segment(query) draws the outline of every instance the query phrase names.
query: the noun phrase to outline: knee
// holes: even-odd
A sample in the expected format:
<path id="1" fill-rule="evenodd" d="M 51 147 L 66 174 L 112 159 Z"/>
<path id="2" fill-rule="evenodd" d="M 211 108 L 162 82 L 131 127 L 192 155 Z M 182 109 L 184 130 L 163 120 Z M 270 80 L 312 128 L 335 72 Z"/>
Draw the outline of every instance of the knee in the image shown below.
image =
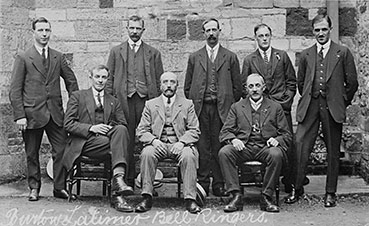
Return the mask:
<path id="1" fill-rule="evenodd" d="M 155 148 L 151 145 L 149 145 L 143 148 L 141 153 L 140 156 L 141 160 L 143 159 L 147 159 L 154 158 L 155 156 Z"/>
<path id="2" fill-rule="evenodd" d="M 192 149 L 193 148 L 188 147 L 184 147 L 181 154 L 181 159 L 185 161 L 195 161 L 196 159 L 196 157 Z"/>
<path id="3" fill-rule="evenodd" d="M 282 162 L 283 158 L 283 154 L 281 149 L 278 147 L 272 147 L 270 148 L 269 149 L 269 158 L 274 161 Z"/>
<path id="4" fill-rule="evenodd" d="M 229 155 L 233 147 L 233 145 L 226 145 L 224 146 L 220 149 L 218 153 L 218 157 L 220 160 L 223 159 L 228 158 Z"/>
<path id="5" fill-rule="evenodd" d="M 118 125 L 114 126 L 114 128 L 115 129 L 117 133 L 126 134 L 128 134 L 128 130 L 126 126 L 122 125 Z"/>

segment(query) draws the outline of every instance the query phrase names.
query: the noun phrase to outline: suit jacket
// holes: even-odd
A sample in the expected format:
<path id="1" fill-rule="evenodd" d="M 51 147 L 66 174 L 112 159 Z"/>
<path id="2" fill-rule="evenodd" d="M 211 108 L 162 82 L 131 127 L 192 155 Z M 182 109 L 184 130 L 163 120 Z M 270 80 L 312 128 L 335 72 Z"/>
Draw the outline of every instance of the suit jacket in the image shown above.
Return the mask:
<path id="1" fill-rule="evenodd" d="M 244 59 L 242 70 L 242 80 L 243 84 L 246 84 L 247 76 L 253 73 L 261 74 L 264 78 L 266 83 L 266 89 L 264 92 L 267 97 L 281 104 L 285 111 L 291 111 L 291 108 L 296 91 L 296 74 L 288 54 L 284 51 L 278 49 L 272 48 L 271 51 L 271 56 L 272 70 L 271 74 L 267 74 L 267 70 L 262 56 L 260 54 L 259 49 L 249 55 Z"/>
<path id="2" fill-rule="evenodd" d="M 96 105 L 94 97 L 91 89 L 74 92 L 71 96 L 68 102 L 64 123 L 65 130 L 69 133 L 67 144 L 65 149 L 63 162 L 67 170 L 71 168 L 74 161 L 81 153 L 84 145 L 89 137 L 93 135 L 89 130 L 92 125 L 95 125 L 95 113 Z M 111 95 L 105 92 L 103 104 L 104 114 L 104 124 L 113 125 L 122 125 L 126 126 L 127 124 L 123 111 L 118 100 Z"/>
<path id="3" fill-rule="evenodd" d="M 128 51 L 129 45 L 127 40 L 121 44 L 112 48 L 110 52 L 108 60 L 107 65 L 110 71 L 110 75 L 106 87 L 106 91 L 119 99 L 122 105 L 123 110 L 127 119 L 129 115 L 129 112 L 127 98 L 128 63 L 127 61 L 128 55 Z M 158 50 L 143 42 L 139 48 L 143 48 L 144 58 L 145 72 L 146 82 L 148 90 L 148 95 L 149 99 L 156 97 L 160 94 L 160 76 L 164 72 L 161 58 L 161 54 Z"/>
<path id="4" fill-rule="evenodd" d="M 43 65 L 41 56 L 34 46 L 33 46 L 25 52 L 19 53 L 16 58 L 13 69 L 9 96 L 11 104 L 13 108 L 14 117 L 15 121 L 22 118 L 27 118 L 27 129 L 35 129 L 44 127 L 49 121 L 51 116 L 58 126 L 62 126 L 63 122 L 64 112 L 62 102 L 60 83 L 60 76 L 64 79 L 65 86 L 69 94 L 78 89 L 77 81 L 73 72 L 68 65 L 63 54 L 53 49 L 49 48 L 49 71 L 47 71 Z"/>
<path id="5" fill-rule="evenodd" d="M 198 118 L 197 118 L 192 101 L 184 98 L 177 95 L 172 107 L 172 117 L 174 130 L 178 139 L 186 145 L 190 145 L 195 143 L 198 141 L 200 133 Z M 139 140 L 141 142 L 145 145 L 151 144 L 154 139 L 160 139 L 164 127 L 165 121 L 165 108 L 162 97 L 160 95 L 159 97 L 146 101 L 141 120 L 136 130 L 136 133 Z"/>
<path id="6" fill-rule="evenodd" d="M 233 103 L 240 99 L 242 92 L 242 86 L 240 76 L 240 71 L 239 62 L 236 54 L 220 46 L 215 60 L 216 72 L 216 76 L 218 80 L 217 87 L 217 105 L 219 114 L 223 123 L 226 118 L 231 105 Z M 188 62 L 185 79 L 184 90 L 185 96 L 193 101 L 197 115 L 200 115 L 203 103 L 204 95 L 206 89 L 207 77 L 207 63 L 208 55 L 205 46 L 196 52 L 191 54 L 188 60 Z"/>
<path id="7" fill-rule="evenodd" d="M 326 99 L 329 110 L 332 116 L 337 123 L 342 123 L 345 121 L 346 113 L 346 108 L 351 102 L 358 87 L 357 74 L 354 59 L 348 48 L 337 44 L 332 41 L 328 52 L 326 56 L 327 62 L 326 87 Z M 297 108 L 296 118 L 298 122 L 302 122 L 306 116 L 308 108 L 310 104 L 312 92 L 312 87 L 316 69 L 317 47 L 318 46 L 315 45 L 305 50 L 301 53 L 297 79 L 298 85 L 298 90 L 301 95 Z"/>
<path id="8" fill-rule="evenodd" d="M 290 144 L 292 140 L 292 135 L 289 130 L 286 117 L 282 108 L 280 104 L 266 98 L 264 98 L 260 107 L 261 116 L 260 119 L 261 134 L 266 142 L 269 138 L 274 137 L 278 141 L 280 146 L 282 150 L 286 153 Z M 249 98 L 246 98 L 239 101 L 231 106 L 227 119 L 222 128 L 220 132 L 219 139 L 221 143 L 230 141 L 235 138 L 238 138 L 246 144 L 249 140 L 250 135 L 252 130 L 252 110 L 251 104 Z"/>

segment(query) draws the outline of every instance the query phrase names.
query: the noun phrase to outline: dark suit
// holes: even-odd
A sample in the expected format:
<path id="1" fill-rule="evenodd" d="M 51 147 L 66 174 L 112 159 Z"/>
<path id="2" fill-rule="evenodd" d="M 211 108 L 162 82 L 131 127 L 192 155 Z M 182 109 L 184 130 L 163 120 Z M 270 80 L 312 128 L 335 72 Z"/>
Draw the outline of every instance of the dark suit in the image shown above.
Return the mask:
<path id="1" fill-rule="evenodd" d="M 155 149 L 152 143 L 154 139 L 161 139 L 166 121 L 166 116 L 164 103 L 161 96 L 146 102 L 142 117 L 138 127 L 137 128 L 137 138 L 143 143 L 144 147 L 141 154 L 141 173 L 143 188 L 141 193 L 152 195 L 153 185 L 157 163 L 162 159 L 170 157 L 171 158 L 175 158 L 179 163 L 181 167 L 181 171 L 184 187 L 184 198 L 189 199 L 196 200 L 196 170 L 198 167 L 198 153 L 194 144 L 198 141 L 200 133 L 198 118 L 197 118 L 192 101 L 188 100 L 177 95 L 172 107 L 171 114 L 172 124 L 177 140 L 185 145 L 180 154 L 175 155 L 169 151 L 173 144 L 174 143 L 167 143 L 167 151 L 164 153 Z"/>
<path id="2" fill-rule="evenodd" d="M 226 184 L 227 192 L 240 191 L 238 174 L 237 169 L 237 164 L 241 163 L 248 160 L 256 160 L 266 163 L 266 168 L 263 183 L 262 193 L 272 197 L 272 196 L 282 168 L 283 162 L 286 158 L 286 153 L 292 139 L 282 107 L 277 103 L 271 100 L 264 98 L 259 108 L 260 114 L 260 128 L 262 140 L 265 146 L 261 148 L 256 146 L 250 138 L 253 122 L 251 106 L 249 98 L 245 98 L 232 105 L 225 123 L 220 133 L 220 142 L 225 143 L 219 153 L 219 158 L 222 171 Z M 237 151 L 234 147 L 231 142 L 235 138 L 239 139 L 245 144 L 246 148 L 241 151 Z M 279 143 L 278 147 L 268 147 L 265 142 L 271 137 L 275 138 Z"/>
<path id="3" fill-rule="evenodd" d="M 253 73 L 256 73 L 264 77 L 266 84 L 266 89 L 264 92 L 265 96 L 281 104 L 285 114 L 291 134 L 293 134 L 291 111 L 291 107 L 296 93 L 296 74 L 290 59 L 288 55 L 285 51 L 273 48 L 271 48 L 271 55 L 269 61 L 271 65 L 271 71 L 269 74 L 266 65 L 258 49 L 249 55 L 244 60 L 242 70 L 242 78 L 243 84 L 246 84 L 247 76 Z M 284 173 L 288 183 L 292 183 L 292 179 L 295 175 L 295 170 L 291 169 L 296 160 L 295 154 L 295 150 L 293 150 L 293 142 L 288 153 L 288 160 L 291 167 L 286 167 Z"/>
<path id="4" fill-rule="evenodd" d="M 226 118 L 231 105 L 240 99 L 242 92 L 242 86 L 240 76 L 240 71 L 239 62 L 236 54 L 224 48 L 220 45 L 216 58 L 214 62 L 217 81 L 217 98 L 216 103 L 204 103 L 204 97 L 208 79 L 207 63 L 208 55 L 205 47 L 190 55 L 187 67 L 184 88 L 185 96 L 193 101 L 196 113 L 199 118 L 201 134 L 198 145 L 200 157 L 200 167 L 198 171 L 198 178 L 199 182 L 208 193 L 210 181 L 210 172 L 212 172 L 213 178 L 213 189 L 218 187 L 223 187 L 224 184 L 218 161 L 218 153 L 220 148 L 219 137 L 219 132 Z"/>
<path id="5" fill-rule="evenodd" d="M 60 190 L 65 188 L 65 171 L 62 165 L 62 159 L 65 146 L 66 134 L 63 128 L 63 122 L 64 112 L 62 104 L 60 85 L 60 77 L 63 77 L 67 89 L 69 93 L 78 89 L 78 85 L 74 73 L 69 67 L 63 55 L 59 52 L 50 48 L 48 50 L 48 59 L 49 63 L 48 70 L 44 67 L 41 56 L 34 46 L 25 52 L 19 54 L 16 58 L 12 74 L 12 78 L 9 97 L 13 108 L 15 121 L 22 118 L 27 118 L 27 127 L 23 134 L 23 139 L 25 143 L 25 149 L 27 157 L 28 177 L 29 187 L 33 189 L 39 189 L 41 185 L 41 180 L 39 158 L 39 150 L 44 130 L 45 130 L 52 146 L 54 185 L 55 189 Z"/>
<path id="6" fill-rule="evenodd" d="M 317 47 L 315 45 L 305 50 L 301 53 L 297 79 L 298 83 L 298 89 L 301 96 L 298 104 L 296 117 L 299 124 L 296 132 L 297 164 L 297 170 L 296 189 L 301 189 L 309 156 L 317 136 L 320 122 L 322 122 L 322 130 L 328 154 L 327 159 L 328 163 L 326 193 L 336 193 L 338 175 L 340 144 L 342 133 L 342 124 L 345 120 L 346 108 L 351 102 L 358 87 L 357 75 L 353 57 L 349 49 L 332 42 L 327 54 L 325 57 L 327 63 L 326 78 L 326 93 L 315 98 L 312 95 L 313 84 L 316 70 L 317 52 Z"/>
<path id="7" fill-rule="evenodd" d="M 126 120 L 125 119 L 123 111 L 118 100 L 109 94 L 105 92 L 103 104 L 104 118 L 104 124 L 114 126 L 106 135 L 97 135 L 89 131 L 90 127 L 97 124 L 95 120 L 95 114 L 96 104 L 93 96 L 92 87 L 91 89 L 78 91 L 73 93 L 68 102 L 64 124 L 66 130 L 69 134 L 63 160 L 64 165 L 68 171 L 70 170 L 74 162 L 82 153 L 87 156 L 92 157 L 104 156 L 107 152 L 112 154 L 112 166 L 113 168 L 119 164 L 123 164 L 127 165 L 128 147 L 129 140 Z"/>
<path id="8" fill-rule="evenodd" d="M 127 89 L 128 79 L 128 63 L 127 63 L 129 43 L 126 41 L 121 44 L 112 48 L 110 52 L 107 64 L 110 71 L 110 75 L 106 87 L 106 91 L 119 99 L 124 112 L 125 116 L 128 121 L 128 130 L 130 135 L 129 156 L 129 166 L 127 174 L 127 179 L 129 184 L 132 185 L 135 177 L 135 163 L 133 155 L 134 155 L 135 143 L 135 130 L 140 120 L 143 108 L 146 100 L 156 97 L 160 94 L 160 77 L 163 72 L 163 67 L 161 58 L 161 54 L 158 50 L 143 42 L 140 47 L 143 49 L 143 55 L 145 68 L 144 69 L 148 93 L 145 98 L 141 98 L 136 94 L 131 98 L 127 98 L 128 93 Z"/>

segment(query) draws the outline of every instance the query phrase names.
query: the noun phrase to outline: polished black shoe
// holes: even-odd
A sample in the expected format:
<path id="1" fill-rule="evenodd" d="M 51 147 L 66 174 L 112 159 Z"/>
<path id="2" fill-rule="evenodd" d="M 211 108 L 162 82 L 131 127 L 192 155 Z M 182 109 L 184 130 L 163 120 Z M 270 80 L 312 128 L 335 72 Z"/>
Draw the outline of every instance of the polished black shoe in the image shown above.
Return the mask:
<path id="1" fill-rule="evenodd" d="M 229 212 L 242 211 L 243 209 L 243 202 L 242 198 L 243 198 L 241 193 L 237 192 L 233 194 L 233 197 L 229 204 L 225 206 L 224 211 L 225 212 Z"/>
<path id="2" fill-rule="evenodd" d="M 132 195 L 134 194 L 133 189 L 132 187 L 127 185 L 124 181 L 124 174 L 115 174 L 112 180 L 112 191 L 114 195 L 123 195 L 125 196 Z"/>
<path id="3" fill-rule="evenodd" d="M 279 212 L 280 210 L 278 206 L 273 203 L 273 201 L 272 197 L 262 194 L 262 196 L 260 200 L 260 208 L 262 211 L 271 212 Z"/>
<path id="4" fill-rule="evenodd" d="M 305 186 L 309 184 L 310 182 L 309 178 L 305 176 L 304 180 L 303 181 L 303 186 Z"/>
<path id="5" fill-rule="evenodd" d="M 30 192 L 28 199 L 30 201 L 38 201 L 39 199 L 39 190 L 37 189 L 31 189 Z"/>
<path id="6" fill-rule="evenodd" d="M 60 190 L 54 189 L 53 192 L 53 196 L 57 198 L 68 199 L 69 197 L 69 193 L 64 189 Z M 75 200 L 77 199 L 76 195 L 72 194 L 71 195 L 70 200 Z"/>
<path id="7" fill-rule="evenodd" d="M 201 208 L 199 206 L 196 202 L 195 200 L 190 199 L 186 199 L 185 202 L 186 210 L 191 213 L 193 214 L 197 214 L 197 213 L 201 212 Z"/>
<path id="8" fill-rule="evenodd" d="M 228 197 L 229 195 L 223 187 L 216 187 L 218 188 L 214 188 L 213 191 L 212 190 L 214 196 L 223 197 Z"/>
<path id="9" fill-rule="evenodd" d="M 123 212 L 133 212 L 134 210 L 134 208 L 128 204 L 126 200 L 120 195 L 113 195 L 111 199 L 111 207 L 112 207 L 118 211 Z"/>
<path id="10" fill-rule="evenodd" d="M 304 193 L 303 189 L 298 190 L 293 187 L 291 193 L 286 197 L 285 198 L 285 203 L 288 204 L 292 204 L 298 201 L 299 199 Z"/>
<path id="11" fill-rule="evenodd" d="M 335 207 L 336 205 L 336 197 L 335 193 L 326 193 L 325 195 L 324 202 L 324 206 L 329 208 L 330 207 Z"/>
<path id="12" fill-rule="evenodd" d="M 149 211 L 152 207 L 152 197 L 149 195 L 143 195 L 143 200 L 136 206 L 135 211 L 136 212 L 142 213 L 143 212 Z"/>

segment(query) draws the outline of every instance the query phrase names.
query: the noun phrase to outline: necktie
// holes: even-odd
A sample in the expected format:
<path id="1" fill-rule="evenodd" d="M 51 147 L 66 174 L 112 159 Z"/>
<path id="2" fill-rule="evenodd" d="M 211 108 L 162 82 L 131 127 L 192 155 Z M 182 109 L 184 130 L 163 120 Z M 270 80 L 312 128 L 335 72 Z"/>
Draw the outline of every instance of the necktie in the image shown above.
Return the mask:
<path id="1" fill-rule="evenodd" d="M 170 98 L 168 96 L 167 104 L 169 105 L 171 102 Z"/>
<path id="2" fill-rule="evenodd" d="M 103 107 L 101 100 L 101 97 L 99 92 L 97 95 L 98 104 L 97 105 L 98 108 L 102 109 Z"/>
<path id="3" fill-rule="evenodd" d="M 265 63 L 268 64 L 269 60 L 268 62 L 268 57 L 266 51 L 264 51 L 263 54 L 263 58 Z"/>
<path id="4" fill-rule="evenodd" d="M 135 53 L 136 51 L 136 46 L 138 46 L 134 43 L 130 46 L 132 46 L 132 49 Z"/>
<path id="5" fill-rule="evenodd" d="M 324 48 L 322 46 L 318 54 L 321 59 L 323 59 L 324 58 L 323 51 Z"/>
<path id="6" fill-rule="evenodd" d="M 42 48 L 42 62 L 44 67 L 46 68 L 47 64 L 46 66 L 47 63 L 45 51 L 45 48 Z"/>
<path id="7" fill-rule="evenodd" d="M 210 58 L 211 62 L 215 63 L 214 62 L 214 50 L 212 47 L 210 50 Z"/>

